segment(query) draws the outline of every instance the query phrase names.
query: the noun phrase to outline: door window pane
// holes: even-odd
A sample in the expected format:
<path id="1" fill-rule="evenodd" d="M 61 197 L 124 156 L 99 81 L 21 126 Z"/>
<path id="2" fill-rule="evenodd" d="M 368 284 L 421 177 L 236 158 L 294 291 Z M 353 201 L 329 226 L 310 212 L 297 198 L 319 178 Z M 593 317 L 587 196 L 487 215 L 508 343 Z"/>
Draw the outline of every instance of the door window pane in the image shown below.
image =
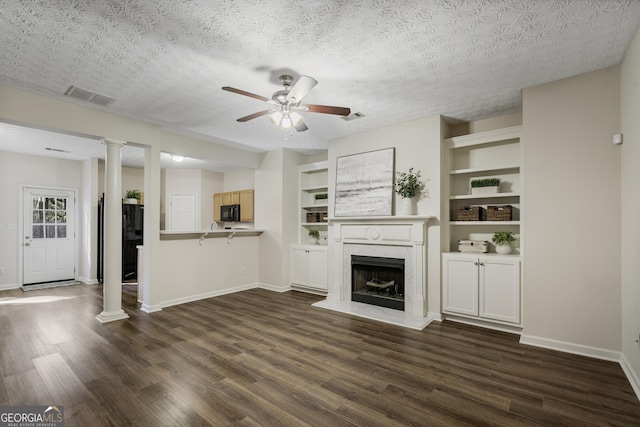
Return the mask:
<path id="1" fill-rule="evenodd" d="M 55 225 L 46 225 L 46 238 L 55 238 Z"/>
<path id="2" fill-rule="evenodd" d="M 57 223 L 66 223 L 66 211 L 57 211 L 56 216 L 57 214 L 56 220 L 57 218 Z"/>
<path id="3" fill-rule="evenodd" d="M 44 207 L 44 201 L 43 197 L 34 197 L 32 198 L 33 202 L 33 208 L 36 209 L 43 209 Z"/>
<path id="4" fill-rule="evenodd" d="M 42 225 L 33 225 L 32 228 L 32 238 L 36 239 L 37 238 L 44 238 L 44 226 Z"/>
<path id="5" fill-rule="evenodd" d="M 65 238 L 67 237 L 66 230 L 66 225 L 57 225 L 57 238 Z"/>
<path id="6" fill-rule="evenodd" d="M 33 219 L 32 223 L 36 224 L 45 222 L 44 221 L 44 214 L 42 210 L 34 210 L 33 213 Z"/>
<path id="7" fill-rule="evenodd" d="M 56 209 L 59 210 L 66 210 L 66 205 L 67 199 L 65 198 L 57 198 L 56 201 Z"/>
<path id="8" fill-rule="evenodd" d="M 46 209 L 55 209 L 55 198 L 50 198 L 48 196 L 45 200 L 45 205 Z"/>
<path id="9" fill-rule="evenodd" d="M 46 210 L 45 213 L 45 222 L 48 223 L 55 223 L 56 219 L 55 211 L 53 210 Z"/>

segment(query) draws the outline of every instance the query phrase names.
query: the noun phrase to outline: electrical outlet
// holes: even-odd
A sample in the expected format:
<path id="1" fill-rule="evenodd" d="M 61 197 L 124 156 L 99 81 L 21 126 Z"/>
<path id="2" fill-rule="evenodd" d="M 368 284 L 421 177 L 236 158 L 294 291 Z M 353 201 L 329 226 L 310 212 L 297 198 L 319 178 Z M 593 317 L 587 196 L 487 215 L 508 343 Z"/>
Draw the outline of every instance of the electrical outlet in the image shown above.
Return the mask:
<path id="1" fill-rule="evenodd" d="M 246 267 L 242 267 L 242 274 L 246 274 Z"/>

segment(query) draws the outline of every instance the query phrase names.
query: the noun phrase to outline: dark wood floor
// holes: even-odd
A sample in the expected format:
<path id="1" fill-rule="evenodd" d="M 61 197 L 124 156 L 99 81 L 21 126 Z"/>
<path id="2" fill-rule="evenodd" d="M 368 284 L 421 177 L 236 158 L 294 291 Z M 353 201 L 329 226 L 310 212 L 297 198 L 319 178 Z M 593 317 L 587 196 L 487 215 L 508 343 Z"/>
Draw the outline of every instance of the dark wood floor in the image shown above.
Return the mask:
<path id="1" fill-rule="evenodd" d="M 640 425 L 640 405 L 618 364 L 518 344 L 518 336 L 447 322 L 416 331 L 370 321 L 309 306 L 320 297 L 294 292 L 280 294 L 262 290 L 253 290 L 169 308 L 150 315 L 138 311 L 133 287 L 125 286 L 124 306 L 132 319 L 102 325 L 93 318 L 101 311 L 101 287 L 82 285 L 24 293 L 20 290 L 0 292 L 0 405 L 64 405 L 66 426 L 134 425 L 147 426 L 273 426 L 516 425 Z"/>

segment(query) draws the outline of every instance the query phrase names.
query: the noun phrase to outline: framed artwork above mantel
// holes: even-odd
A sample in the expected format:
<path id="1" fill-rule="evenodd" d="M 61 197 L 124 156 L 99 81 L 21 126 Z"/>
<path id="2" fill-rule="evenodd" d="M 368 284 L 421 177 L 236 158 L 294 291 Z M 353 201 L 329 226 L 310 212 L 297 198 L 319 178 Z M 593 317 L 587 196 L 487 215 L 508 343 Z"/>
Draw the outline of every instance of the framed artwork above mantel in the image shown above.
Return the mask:
<path id="1" fill-rule="evenodd" d="M 334 217 L 385 216 L 391 216 L 393 212 L 393 202 L 395 155 L 395 147 L 344 156 L 337 157 L 334 212 Z"/>

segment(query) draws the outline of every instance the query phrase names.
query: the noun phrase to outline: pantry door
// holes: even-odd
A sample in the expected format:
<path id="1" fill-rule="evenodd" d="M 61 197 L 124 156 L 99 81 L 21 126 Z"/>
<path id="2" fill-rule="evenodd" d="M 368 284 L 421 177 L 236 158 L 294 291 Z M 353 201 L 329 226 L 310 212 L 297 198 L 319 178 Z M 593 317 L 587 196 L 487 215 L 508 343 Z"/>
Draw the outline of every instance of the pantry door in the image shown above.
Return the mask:
<path id="1" fill-rule="evenodd" d="M 25 187 L 23 191 L 23 260 L 23 285 L 58 281 L 71 280 L 75 278 L 75 191 Z"/>

